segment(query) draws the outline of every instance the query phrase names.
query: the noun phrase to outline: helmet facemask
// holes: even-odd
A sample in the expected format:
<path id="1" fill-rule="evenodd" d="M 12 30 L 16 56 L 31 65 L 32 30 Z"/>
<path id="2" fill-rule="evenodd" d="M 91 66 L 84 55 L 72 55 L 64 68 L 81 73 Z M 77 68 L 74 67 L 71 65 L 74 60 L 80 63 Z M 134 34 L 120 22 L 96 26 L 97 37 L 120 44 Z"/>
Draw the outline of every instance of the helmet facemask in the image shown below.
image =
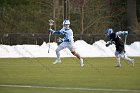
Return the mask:
<path id="1" fill-rule="evenodd" d="M 64 28 L 67 29 L 69 29 L 70 24 L 69 26 L 69 24 L 64 24 Z"/>

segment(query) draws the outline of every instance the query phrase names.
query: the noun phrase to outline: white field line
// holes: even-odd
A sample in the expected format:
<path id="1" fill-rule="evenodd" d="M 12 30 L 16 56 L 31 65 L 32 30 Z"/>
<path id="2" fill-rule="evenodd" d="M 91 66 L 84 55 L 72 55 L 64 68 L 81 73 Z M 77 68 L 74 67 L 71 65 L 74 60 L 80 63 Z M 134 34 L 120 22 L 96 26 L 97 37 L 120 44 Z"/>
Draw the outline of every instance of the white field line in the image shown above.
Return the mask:
<path id="1" fill-rule="evenodd" d="M 111 89 L 97 88 L 79 88 L 65 87 L 53 87 L 41 86 L 37 86 L 23 85 L 0 85 L 0 87 L 11 87 L 24 88 L 38 88 L 51 89 L 55 89 L 68 90 L 82 90 L 95 91 L 108 91 L 121 92 L 140 92 L 140 90 L 136 90 L 126 89 Z"/>

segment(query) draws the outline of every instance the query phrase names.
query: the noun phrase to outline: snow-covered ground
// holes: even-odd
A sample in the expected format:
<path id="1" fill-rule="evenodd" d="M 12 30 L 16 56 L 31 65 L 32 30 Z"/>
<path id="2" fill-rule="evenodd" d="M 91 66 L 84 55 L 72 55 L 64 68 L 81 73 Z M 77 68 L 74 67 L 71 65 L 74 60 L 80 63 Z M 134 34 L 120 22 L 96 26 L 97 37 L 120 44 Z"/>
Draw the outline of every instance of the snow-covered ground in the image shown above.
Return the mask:
<path id="1" fill-rule="evenodd" d="M 44 42 L 41 46 L 37 45 L 15 45 L 11 46 L 7 45 L 0 45 L 0 58 L 11 58 L 28 57 L 56 57 L 55 50 L 57 48 L 57 44 L 54 42 L 55 43 L 50 43 L 50 51 L 48 54 L 48 48 L 49 44 Z M 111 45 L 108 47 L 105 46 L 106 42 L 104 40 L 100 40 L 96 42 L 91 45 L 82 40 L 79 40 L 75 42 L 76 51 L 79 52 L 82 57 L 114 57 L 115 47 L 114 45 Z M 135 42 L 130 45 L 126 45 L 125 48 L 126 46 L 126 52 L 128 56 L 134 56 L 139 57 L 140 55 L 140 42 L 138 41 L 139 42 Z M 60 52 L 61 53 L 61 57 L 74 57 L 70 52 L 68 49 L 65 49 Z"/>

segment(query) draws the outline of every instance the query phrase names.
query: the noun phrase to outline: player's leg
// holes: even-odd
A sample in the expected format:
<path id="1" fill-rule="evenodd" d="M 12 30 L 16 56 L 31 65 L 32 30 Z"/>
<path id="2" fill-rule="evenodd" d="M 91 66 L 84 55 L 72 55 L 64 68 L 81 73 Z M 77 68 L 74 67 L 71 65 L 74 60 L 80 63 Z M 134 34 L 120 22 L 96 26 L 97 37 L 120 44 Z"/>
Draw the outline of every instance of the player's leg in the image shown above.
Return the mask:
<path id="1" fill-rule="evenodd" d="M 72 51 L 70 52 L 80 60 L 81 58 L 79 54 L 79 53 L 76 52 L 76 51 Z"/>
<path id="2" fill-rule="evenodd" d="M 129 62 L 133 64 L 134 67 L 134 62 L 135 64 L 134 59 L 129 58 L 125 53 L 126 52 L 122 52 L 121 54 L 121 58 L 128 61 Z"/>
<path id="3" fill-rule="evenodd" d="M 67 47 L 71 52 L 73 55 L 77 57 L 80 61 L 80 64 L 83 68 L 84 64 L 83 59 L 81 57 L 79 53 L 75 51 L 75 47 L 73 43 L 70 43 Z"/>
<path id="4" fill-rule="evenodd" d="M 115 51 L 116 62 L 115 66 L 117 67 L 121 67 L 120 58 L 120 53 L 117 51 Z"/>
<path id="5" fill-rule="evenodd" d="M 71 51 L 72 54 L 77 57 L 80 61 L 80 64 L 83 68 L 84 64 L 83 60 L 80 56 L 80 54 L 75 51 Z"/>
<path id="6" fill-rule="evenodd" d="M 57 58 L 56 58 L 55 62 L 52 63 L 55 64 L 56 64 L 61 62 L 60 55 L 60 51 L 65 48 L 64 46 L 60 44 L 57 48 L 56 50 L 56 54 Z"/>

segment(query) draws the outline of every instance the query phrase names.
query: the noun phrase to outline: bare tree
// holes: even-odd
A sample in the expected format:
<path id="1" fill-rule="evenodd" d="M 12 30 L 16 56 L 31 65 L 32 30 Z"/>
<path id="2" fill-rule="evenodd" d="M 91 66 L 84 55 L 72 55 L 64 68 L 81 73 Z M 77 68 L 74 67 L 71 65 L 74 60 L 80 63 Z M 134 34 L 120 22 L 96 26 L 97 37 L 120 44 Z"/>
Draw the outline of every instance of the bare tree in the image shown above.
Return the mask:
<path id="1" fill-rule="evenodd" d="M 72 1 L 76 8 L 77 7 L 79 9 L 81 18 L 80 21 L 81 25 L 80 23 L 81 27 L 80 25 L 81 29 L 80 33 L 83 34 L 84 32 L 84 8 L 86 4 L 87 1 L 88 3 L 88 0 L 74 0 Z"/>
<path id="2" fill-rule="evenodd" d="M 139 33 L 140 32 L 140 28 L 137 20 L 136 9 L 136 0 L 127 0 L 127 20 L 128 30 L 132 31 L 130 32 Z"/>
<path id="3" fill-rule="evenodd" d="M 56 22 L 55 17 L 56 19 L 55 15 L 55 11 L 56 7 L 55 9 L 56 3 L 55 5 L 55 0 L 52 0 L 52 4 L 53 12 L 52 10 L 53 14 L 52 17 L 53 15 L 54 24 L 54 28 L 56 31 Z"/>
<path id="4" fill-rule="evenodd" d="M 81 18 L 81 34 L 83 34 L 84 30 L 84 7 L 87 1 L 88 0 L 77 0 L 79 8 L 80 8 Z"/>

